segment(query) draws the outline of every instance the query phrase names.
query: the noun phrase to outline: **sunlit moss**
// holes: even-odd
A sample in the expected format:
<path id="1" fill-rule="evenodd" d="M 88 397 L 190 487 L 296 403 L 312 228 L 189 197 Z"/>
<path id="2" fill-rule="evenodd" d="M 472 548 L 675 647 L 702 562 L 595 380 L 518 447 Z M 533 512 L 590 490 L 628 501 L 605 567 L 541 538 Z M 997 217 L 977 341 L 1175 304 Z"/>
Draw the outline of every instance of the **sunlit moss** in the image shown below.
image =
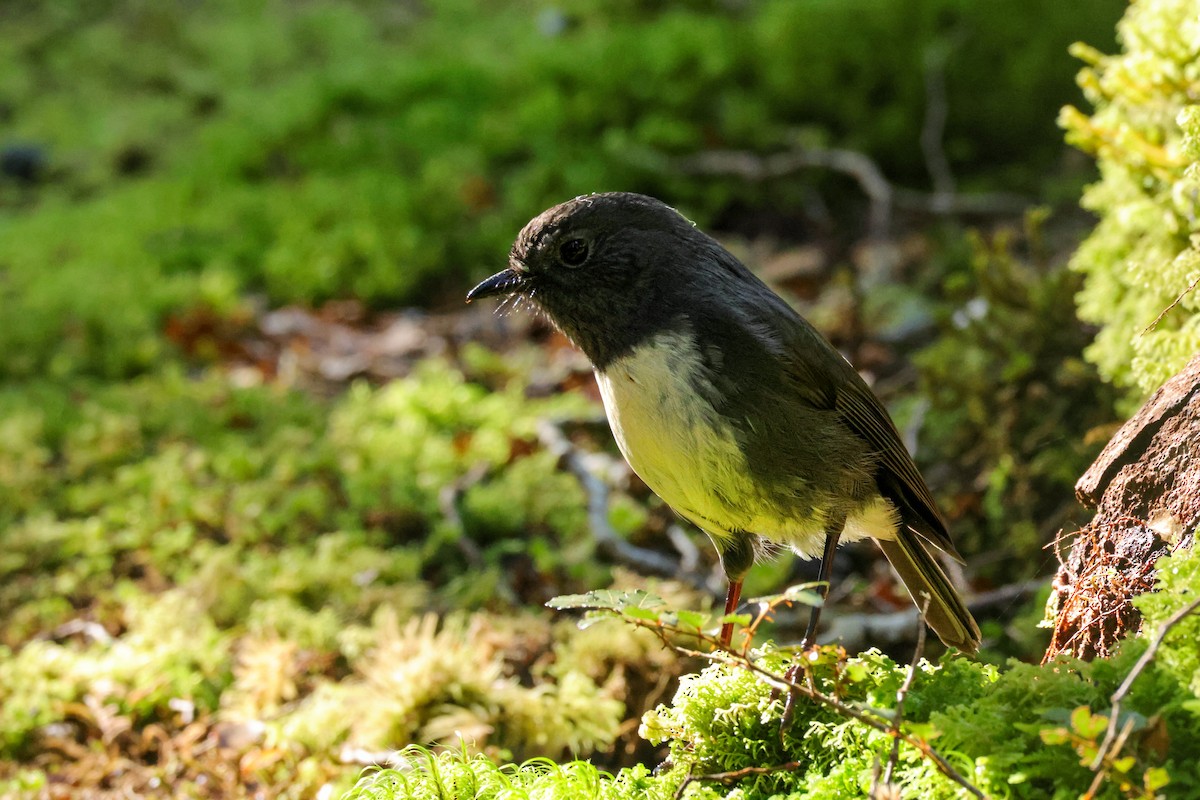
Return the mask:
<path id="1" fill-rule="evenodd" d="M 1200 39 L 1194 4 L 1186 0 L 1139 0 L 1131 4 L 1118 29 L 1123 51 L 1110 57 L 1084 46 L 1075 50 L 1089 65 L 1079 74 L 1079 82 L 1095 111 L 1090 117 L 1070 106 L 1059 117 L 1070 142 L 1097 158 L 1103 179 L 1088 189 L 1083 204 L 1101 217 L 1094 231 L 1073 258 L 1072 266 L 1087 276 L 1078 300 L 1080 317 L 1102 327 L 1087 354 L 1111 380 L 1134 391 L 1134 400 L 1160 385 L 1200 349 L 1200 297 L 1194 289 L 1200 271 L 1200 149 L 1200 115 L 1196 110 L 1196 87 L 1200 80 L 1196 57 Z M 1164 313 L 1178 297 L 1178 307 Z"/>

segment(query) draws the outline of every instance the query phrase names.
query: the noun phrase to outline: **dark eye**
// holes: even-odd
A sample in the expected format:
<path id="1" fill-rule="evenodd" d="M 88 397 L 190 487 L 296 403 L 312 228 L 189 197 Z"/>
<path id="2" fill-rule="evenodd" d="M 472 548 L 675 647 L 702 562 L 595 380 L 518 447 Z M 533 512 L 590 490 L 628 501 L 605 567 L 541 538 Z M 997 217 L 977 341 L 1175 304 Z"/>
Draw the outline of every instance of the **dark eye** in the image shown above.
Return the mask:
<path id="1" fill-rule="evenodd" d="M 583 264 L 587 260 L 589 253 L 589 247 L 587 242 L 582 239 L 570 239 L 560 244 L 558 250 L 560 259 L 563 264 L 570 267 L 577 267 Z"/>

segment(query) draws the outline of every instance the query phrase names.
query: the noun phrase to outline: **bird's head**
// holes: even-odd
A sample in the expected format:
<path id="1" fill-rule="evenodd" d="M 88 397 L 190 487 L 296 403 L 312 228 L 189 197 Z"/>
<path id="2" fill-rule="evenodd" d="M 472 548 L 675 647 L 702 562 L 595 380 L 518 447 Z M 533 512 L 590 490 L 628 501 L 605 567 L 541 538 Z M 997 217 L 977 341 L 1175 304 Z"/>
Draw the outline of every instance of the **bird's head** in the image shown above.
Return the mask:
<path id="1" fill-rule="evenodd" d="M 580 197 L 549 209 L 530 221 L 518 236 L 510 252 L 508 268 L 483 281 L 468 294 L 467 301 L 492 296 L 520 296 L 536 305 L 600 367 L 639 343 L 648 332 L 685 310 L 680 302 L 699 248 L 710 240 L 674 209 L 652 198 L 633 193 L 608 193 Z"/>

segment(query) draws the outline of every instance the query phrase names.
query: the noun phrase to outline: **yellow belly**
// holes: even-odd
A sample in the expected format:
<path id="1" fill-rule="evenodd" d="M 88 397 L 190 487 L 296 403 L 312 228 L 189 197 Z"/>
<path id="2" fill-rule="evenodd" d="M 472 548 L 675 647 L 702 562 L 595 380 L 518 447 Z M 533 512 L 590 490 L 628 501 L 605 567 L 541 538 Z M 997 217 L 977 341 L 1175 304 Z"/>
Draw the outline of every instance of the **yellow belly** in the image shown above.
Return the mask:
<path id="1" fill-rule="evenodd" d="M 612 431 L 622 454 L 644 482 L 677 512 L 720 541 L 734 531 L 753 533 L 789 547 L 805 557 L 820 554 L 825 534 L 825 509 L 821 507 L 782 509 L 768 499 L 768 493 L 756 483 L 731 426 L 704 398 L 713 388 L 690 335 L 679 333 L 662 333 L 595 373 Z M 843 535 L 847 541 L 868 536 L 887 539 L 895 534 L 896 516 L 890 502 L 878 497 L 850 515 Z"/>

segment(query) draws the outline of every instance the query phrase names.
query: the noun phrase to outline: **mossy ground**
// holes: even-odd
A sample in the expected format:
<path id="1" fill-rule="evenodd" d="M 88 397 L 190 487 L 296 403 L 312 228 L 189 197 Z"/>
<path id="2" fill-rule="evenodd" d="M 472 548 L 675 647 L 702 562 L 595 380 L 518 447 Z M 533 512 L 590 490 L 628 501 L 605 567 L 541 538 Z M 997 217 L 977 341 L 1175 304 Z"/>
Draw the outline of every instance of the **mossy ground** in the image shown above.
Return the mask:
<path id="1" fill-rule="evenodd" d="M 109 0 L 0 7 L 0 619 L 0 794 L 57 797 L 85 790 L 148 796 L 308 796 L 351 788 L 363 767 L 412 742 L 448 750 L 406 755 L 418 769 L 364 778 L 358 795 L 480 794 L 670 796 L 688 768 L 709 771 L 856 746 L 838 769 L 762 777 L 740 791 L 807 795 L 860 789 L 880 737 L 823 714 L 796 721 L 821 735 L 774 746 L 746 734 L 779 710 L 762 687 L 732 667 L 710 667 L 655 713 L 651 741 L 636 734 L 641 713 L 671 698 L 679 674 L 697 670 L 648 633 L 614 621 L 584 630 L 541 606 L 552 596 L 602 587 L 649 588 L 683 608 L 702 608 L 711 591 L 624 571 L 589 537 L 585 492 L 538 435 L 547 421 L 614 475 L 608 522 L 623 538 L 677 558 L 664 533 L 671 515 L 617 466 L 583 367 L 545 326 L 473 311 L 425 316 L 406 328 L 376 325 L 388 308 L 415 305 L 440 313 L 457 306 L 471 277 L 502 261 L 512 235 L 532 213 L 579 192 L 621 188 L 660 194 L 721 235 L 756 267 L 777 268 L 782 286 L 872 377 L 908 432 L 971 560 L 978 588 L 1040 573 L 1041 544 L 1064 519 L 1072 482 L 1101 442 L 1084 434 L 1113 419 L 1113 395 L 1079 356 L 1089 336 L 1072 322 L 1075 281 L 1061 266 L 1075 239 L 1070 207 L 1083 176 L 1064 162 L 1052 115 L 1074 96 L 1065 46 L 1079 38 L 1107 48 L 1121 2 L 1092 0 L 1085 9 L 1036 3 L 833 4 L 580 2 L 543 10 L 525 3 L 231 2 L 180 4 Z M 1043 786 L 1048 775 L 1084 776 L 1070 747 L 1035 749 L 1048 709 L 1097 708 L 1123 665 L 1065 668 L 1033 702 L 1016 699 L 1042 672 L 952 661 L 924 670 L 909 700 L 913 730 L 934 731 L 982 785 Z M 926 188 L 924 130 L 930 78 L 941 74 L 948 111 L 941 147 L 962 188 L 1061 203 L 1051 221 L 997 214 L 962 223 L 907 209 L 892 219 L 891 270 L 880 276 L 862 243 L 864 202 L 856 185 L 820 170 L 758 183 L 675 171 L 676 158 L 711 149 L 772 153 L 803 145 L 854 147 L 900 186 Z M 870 705 L 883 708 L 904 667 L 871 653 L 854 667 Z M 1192 729 L 1169 697 L 1190 661 L 1177 652 L 1147 681 L 1170 711 L 1171 731 Z M 1027 632 L 1013 637 L 990 620 L 991 662 L 1036 652 Z M 782 559 L 756 573 L 763 592 L 803 575 Z M 904 752 L 903 780 L 942 792 L 924 761 Z M 892 603 L 889 584 L 849 577 L 857 597 Z M 677 768 L 658 779 L 648 768 L 671 749 Z M 1171 750 L 1166 765 L 1183 780 L 1188 766 Z M 286 334 L 270 311 L 292 313 Z M 713 565 L 705 547 L 693 578 Z M 350 336 L 362 363 L 343 357 Z M 693 796 L 725 794 L 699 782 Z"/>

